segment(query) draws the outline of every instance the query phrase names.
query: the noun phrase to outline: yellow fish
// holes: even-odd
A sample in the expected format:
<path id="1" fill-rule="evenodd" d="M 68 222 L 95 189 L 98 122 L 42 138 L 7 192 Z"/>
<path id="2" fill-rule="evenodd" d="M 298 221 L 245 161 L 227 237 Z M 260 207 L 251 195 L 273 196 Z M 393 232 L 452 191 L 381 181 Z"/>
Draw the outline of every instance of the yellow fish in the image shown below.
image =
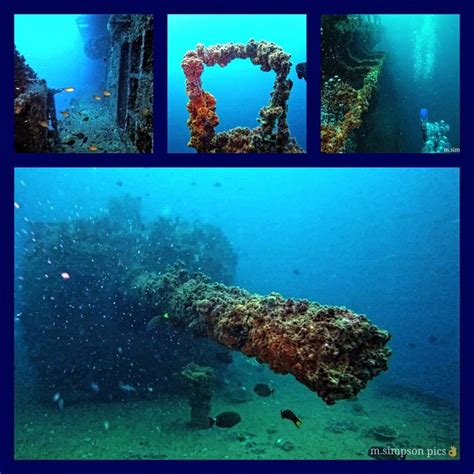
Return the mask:
<path id="1" fill-rule="evenodd" d="M 101 99 L 101 97 L 97 95 L 93 96 L 94 99 L 98 101 L 102 100 Z"/>
<path id="2" fill-rule="evenodd" d="M 94 152 L 98 150 L 98 148 L 96 146 L 92 145 L 88 147 L 88 150 Z"/>
<path id="3" fill-rule="evenodd" d="M 111 92 L 109 91 L 103 91 L 103 95 L 106 97 L 107 97 L 111 96 Z"/>
<path id="4" fill-rule="evenodd" d="M 70 115 L 71 114 L 67 111 L 63 111 L 59 113 L 65 118 L 69 117 Z"/>
<path id="5" fill-rule="evenodd" d="M 72 87 L 67 87 L 63 89 L 65 92 L 73 92 L 75 89 Z"/>

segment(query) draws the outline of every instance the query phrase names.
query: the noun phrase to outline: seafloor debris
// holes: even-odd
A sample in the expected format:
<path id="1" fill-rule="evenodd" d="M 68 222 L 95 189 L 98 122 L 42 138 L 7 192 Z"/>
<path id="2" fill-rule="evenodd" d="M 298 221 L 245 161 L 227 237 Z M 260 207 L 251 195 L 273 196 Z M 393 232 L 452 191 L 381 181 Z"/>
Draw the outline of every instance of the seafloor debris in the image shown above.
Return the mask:
<path id="1" fill-rule="evenodd" d="M 190 424 L 194 427 L 203 429 L 207 429 L 210 424 L 210 419 L 211 403 L 214 392 L 216 379 L 214 370 L 210 367 L 204 367 L 190 362 L 181 372 L 185 384 L 191 410 L 190 415 Z"/>
<path id="2" fill-rule="evenodd" d="M 368 435 L 379 441 L 388 442 L 393 441 L 399 437 L 399 433 L 393 428 L 387 425 L 380 425 L 371 428 L 368 432 Z"/>
<path id="3" fill-rule="evenodd" d="M 237 43 L 220 44 L 208 47 L 198 43 L 195 50 L 186 53 L 181 64 L 186 78 L 186 93 L 189 98 L 187 106 L 190 116 L 187 122 L 190 130 L 191 136 L 188 146 L 194 148 L 200 153 L 300 153 L 305 152 L 290 135 L 287 120 L 288 100 L 293 82 L 287 78 L 291 68 L 290 55 L 273 42 L 250 40 L 247 44 Z M 220 123 L 216 111 L 216 100 L 213 95 L 202 88 L 201 76 L 205 66 L 217 65 L 224 67 L 236 58 L 249 59 L 263 71 L 267 72 L 272 70 L 277 74 L 269 103 L 260 110 L 258 120 L 260 125 L 253 129 L 238 127 L 228 131 L 216 133 L 214 128 Z"/>
<path id="4" fill-rule="evenodd" d="M 365 116 L 369 110 L 371 100 L 377 88 L 379 77 L 384 63 L 385 53 L 372 51 L 380 38 L 381 30 L 379 17 L 371 15 L 323 15 L 321 29 L 321 151 L 327 153 L 345 153 L 357 151 L 357 131 L 361 126 Z"/>
<path id="5" fill-rule="evenodd" d="M 345 308 L 326 306 L 304 300 L 286 299 L 276 293 L 263 296 L 252 294 L 242 289 L 213 282 L 207 277 L 199 273 L 193 277 L 185 270 L 176 266 L 162 275 L 143 273 L 133 280 L 131 287 L 139 301 L 156 311 L 166 311 L 173 315 L 170 319 L 176 326 L 188 328 L 195 334 L 208 337 L 232 349 L 237 350 L 268 365 L 274 372 L 294 375 L 296 379 L 318 394 L 328 404 L 333 404 L 336 400 L 351 398 L 366 386 L 367 382 L 387 368 L 387 361 L 391 353 L 386 344 L 390 338 L 389 333 L 372 324 L 365 316 L 358 315 Z"/>

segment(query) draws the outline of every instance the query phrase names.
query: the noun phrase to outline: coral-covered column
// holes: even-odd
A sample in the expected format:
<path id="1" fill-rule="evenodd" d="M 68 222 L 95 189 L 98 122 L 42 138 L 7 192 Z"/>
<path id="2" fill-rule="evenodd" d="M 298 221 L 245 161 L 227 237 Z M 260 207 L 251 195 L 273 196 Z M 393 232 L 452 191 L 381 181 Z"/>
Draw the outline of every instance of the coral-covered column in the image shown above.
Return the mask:
<path id="1" fill-rule="evenodd" d="M 162 275 L 149 273 L 141 274 L 133 280 L 132 288 L 142 304 L 149 304 L 153 311 L 166 311 L 174 324 L 192 330 L 195 334 L 209 337 L 229 348 L 237 350 L 266 364 L 275 372 L 294 375 L 296 379 L 318 394 L 328 404 L 333 404 L 336 400 L 351 398 L 366 386 L 367 382 L 387 368 L 387 361 L 391 353 L 386 344 L 390 338 L 389 333 L 372 324 L 365 316 L 358 315 L 345 308 L 325 306 L 305 300 L 286 299 L 275 292 L 263 297 L 238 288 L 215 283 L 203 275 L 190 276 L 187 271 L 175 268 Z"/>
<path id="2" fill-rule="evenodd" d="M 181 372 L 184 382 L 186 386 L 191 410 L 190 415 L 190 425 L 197 428 L 206 429 L 209 427 L 209 420 L 211 408 L 211 401 L 214 393 L 215 381 L 215 373 L 213 369 L 209 367 L 204 367 L 190 362 Z"/>

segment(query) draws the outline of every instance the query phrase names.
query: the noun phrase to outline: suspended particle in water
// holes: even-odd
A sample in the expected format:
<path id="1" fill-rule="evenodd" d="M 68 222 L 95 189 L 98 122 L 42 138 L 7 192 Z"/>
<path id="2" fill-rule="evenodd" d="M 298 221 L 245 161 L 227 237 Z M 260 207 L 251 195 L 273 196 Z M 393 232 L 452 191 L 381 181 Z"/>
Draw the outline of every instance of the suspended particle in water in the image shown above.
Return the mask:
<path id="1" fill-rule="evenodd" d="M 69 273 L 65 272 L 63 272 L 62 271 L 61 276 L 64 280 L 69 280 L 70 278 L 70 277 Z"/>

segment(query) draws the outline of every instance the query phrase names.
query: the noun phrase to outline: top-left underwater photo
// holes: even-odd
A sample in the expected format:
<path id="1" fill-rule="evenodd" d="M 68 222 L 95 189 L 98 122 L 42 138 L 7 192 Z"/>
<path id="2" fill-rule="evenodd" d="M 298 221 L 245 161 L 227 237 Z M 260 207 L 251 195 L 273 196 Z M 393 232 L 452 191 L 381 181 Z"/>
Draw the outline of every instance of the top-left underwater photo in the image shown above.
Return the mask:
<path id="1" fill-rule="evenodd" d="M 151 153 L 153 149 L 153 15 L 141 14 L 84 15 L 62 14 L 19 14 L 14 18 L 15 67 L 14 90 L 14 145 L 16 153 Z"/>

